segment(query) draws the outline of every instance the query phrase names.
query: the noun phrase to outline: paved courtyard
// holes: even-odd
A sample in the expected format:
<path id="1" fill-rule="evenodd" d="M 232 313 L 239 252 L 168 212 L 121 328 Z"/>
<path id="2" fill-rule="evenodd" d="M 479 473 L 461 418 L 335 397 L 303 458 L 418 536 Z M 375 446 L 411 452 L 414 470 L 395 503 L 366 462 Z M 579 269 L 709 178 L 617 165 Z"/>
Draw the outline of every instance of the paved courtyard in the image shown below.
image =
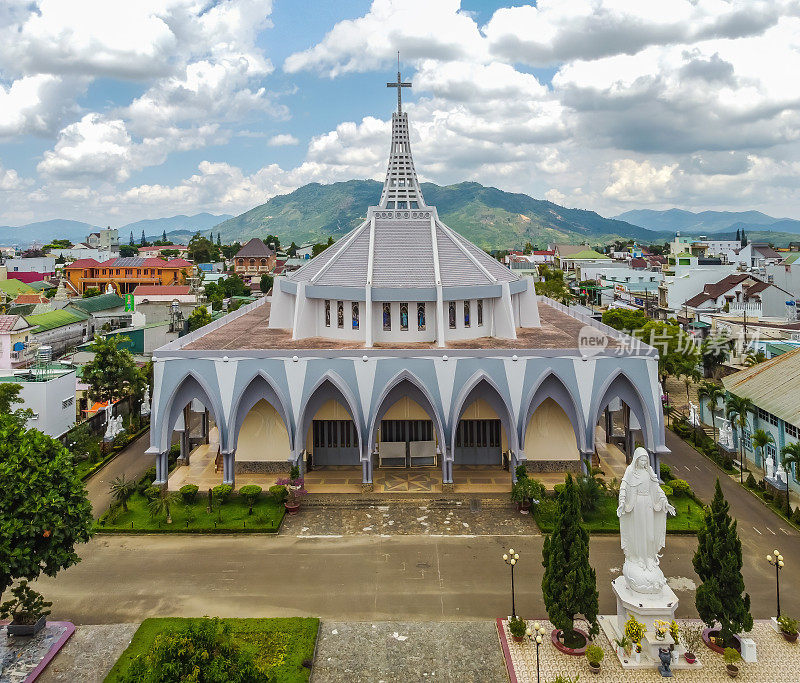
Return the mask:
<path id="1" fill-rule="evenodd" d="M 324 621 L 320 627 L 316 658 L 312 676 L 313 683 L 373 683 L 403 681 L 441 681 L 465 683 L 508 683 L 494 622 L 488 621 L 422 622 L 348 622 Z"/>
<path id="2" fill-rule="evenodd" d="M 539 535 L 538 529 L 528 513 L 520 513 L 506 498 L 484 500 L 478 499 L 452 500 L 408 499 L 401 502 L 388 502 L 380 504 L 361 504 L 356 500 L 350 505 L 320 503 L 313 505 L 306 505 L 295 515 L 286 515 L 280 533 L 284 535 L 303 537 L 370 535 L 484 536 L 489 535 Z"/>
<path id="3" fill-rule="evenodd" d="M 590 673 L 586 658 L 562 654 L 549 643 L 539 648 L 542 681 L 549 681 L 559 674 L 580 675 L 580 680 L 592 680 L 604 683 L 638 683 L 642 681 L 661 681 L 662 677 L 655 668 L 631 670 L 623 669 L 612 649 L 612 645 L 602 633 L 594 640 L 605 652 L 600 675 L 595 676 Z M 739 680 L 754 683 L 774 683 L 800 680 L 800 645 L 788 643 L 772 629 L 768 621 L 756 621 L 750 636 L 755 640 L 759 662 L 750 664 L 740 663 Z M 689 683 L 716 683 L 730 680 L 721 655 L 714 653 L 704 646 L 698 654 L 703 667 L 696 670 L 677 670 L 674 678 Z M 512 641 L 504 620 L 503 626 L 517 680 L 521 683 L 536 682 L 536 647 L 528 643 L 517 644 Z M 553 625 L 543 620 L 543 625 L 550 631 Z"/>

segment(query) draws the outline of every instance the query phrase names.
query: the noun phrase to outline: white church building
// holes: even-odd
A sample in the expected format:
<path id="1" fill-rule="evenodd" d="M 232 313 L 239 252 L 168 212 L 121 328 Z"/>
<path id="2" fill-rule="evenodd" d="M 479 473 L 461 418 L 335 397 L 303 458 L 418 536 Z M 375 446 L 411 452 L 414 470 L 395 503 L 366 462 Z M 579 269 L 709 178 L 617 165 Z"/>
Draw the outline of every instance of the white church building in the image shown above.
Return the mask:
<path id="1" fill-rule="evenodd" d="M 636 439 L 649 451 L 655 471 L 665 446 L 656 350 L 535 294 L 532 278 L 519 276 L 447 226 L 423 197 L 411 154 L 408 115 L 402 112 L 398 74 L 398 110 L 393 115 L 389 164 L 381 196 L 362 223 L 297 271 L 274 279 L 273 293 L 157 350 L 150 450 L 157 463 L 156 485 L 167 481 L 167 455 L 174 430 L 186 424 L 191 404 L 204 411 L 204 435 L 213 421 L 221 468 L 220 481 L 235 484 L 237 474 L 286 471 L 295 463 L 303 470 L 333 468 L 359 472 L 363 491 L 371 491 L 376 471 L 424 468 L 441 476 L 441 491 L 453 490 L 469 467 L 507 469 L 510 483 L 516 464 L 525 463 L 529 472 L 581 471 L 594 455 L 595 428 L 603 418 L 609 425 L 609 409 L 623 411 L 629 453 Z M 189 458 L 189 439 L 182 439 L 183 460 Z"/>

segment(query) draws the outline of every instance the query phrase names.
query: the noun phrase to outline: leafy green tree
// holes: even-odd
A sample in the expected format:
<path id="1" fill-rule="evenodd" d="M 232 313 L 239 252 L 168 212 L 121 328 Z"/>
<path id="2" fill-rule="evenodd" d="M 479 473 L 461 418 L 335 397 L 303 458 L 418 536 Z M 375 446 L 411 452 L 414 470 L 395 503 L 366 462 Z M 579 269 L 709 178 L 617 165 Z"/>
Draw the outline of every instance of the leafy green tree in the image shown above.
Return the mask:
<path id="1" fill-rule="evenodd" d="M 543 597 L 550 621 L 563 632 L 565 645 L 576 644 L 580 637 L 574 631 L 575 616 L 582 613 L 590 626 L 590 636 L 600 632 L 597 620 L 598 608 L 598 595 L 595 570 L 589 564 L 589 536 L 582 524 L 579 494 L 571 475 L 567 473 L 565 485 L 558 495 L 553 533 L 545 538 L 543 550 L 543 565 L 545 569 L 542 584 Z"/>
<path id="2" fill-rule="evenodd" d="M 263 273 L 260 279 L 259 287 L 261 292 L 266 293 L 272 288 L 273 284 L 273 276 L 266 273 Z"/>
<path id="3" fill-rule="evenodd" d="M 145 385 L 145 377 L 135 363 L 132 355 L 128 349 L 120 347 L 120 344 L 129 342 L 129 338 L 119 335 L 106 337 L 96 337 L 88 349 L 94 353 L 94 358 L 84 366 L 83 381 L 89 385 L 89 398 L 94 401 L 113 401 L 123 398 L 130 397 L 135 401 L 141 400 Z"/>
<path id="4" fill-rule="evenodd" d="M 123 474 L 113 480 L 110 487 L 110 492 L 114 501 L 121 503 L 122 509 L 126 512 L 128 511 L 127 502 L 137 490 L 137 483 L 129 479 Z"/>
<path id="5" fill-rule="evenodd" d="M 697 611 L 702 621 L 711 627 L 719 622 L 721 639 L 726 646 L 731 646 L 733 635 L 742 631 L 750 631 L 753 626 L 753 619 L 750 613 L 750 594 L 741 595 L 746 590 L 741 572 L 742 564 L 742 546 L 737 531 L 737 523 L 729 516 L 729 505 L 723 495 L 718 478 L 711 506 L 705 509 L 703 524 L 698 532 L 698 547 L 693 559 L 693 566 L 703 583 L 697 588 L 695 599 Z"/>
<path id="6" fill-rule="evenodd" d="M 738 427 L 740 459 L 740 479 L 743 480 L 744 460 L 744 441 L 745 433 L 748 423 L 748 414 L 754 411 L 754 406 L 751 399 L 741 397 L 731 394 L 726 401 L 726 417 L 734 422 Z"/>
<path id="7" fill-rule="evenodd" d="M 98 287 L 87 287 L 84 291 L 82 298 L 86 299 L 101 295 L 101 292 Z"/>
<path id="8" fill-rule="evenodd" d="M 159 490 L 159 494 L 151 499 L 148 504 L 148 511 L 151 518 L 154 519 L 163 515 L 168 523 L 172 523 L 171 514 L 171 508 L 176 505 L 180 499 L 178 494 L 174 492 L 169 492 L 166 488 Z"/>
<path id="9" fill-rule="evenodd" d="M 120 245 L 120 253 L 119 251 L 121 257 L 136 257 L 138 254 L 138 248 L 132 245 L 126 245 L 122 244 L 124 245 Z"/>
<path id="10" fill-rule="evenodd" d="M 275 235 L 268 235 L 262 240 L 267 247 L 277 252 L 280 248 L 280 242 L 279 238 Z"/>
<path id="11" fill-rule="evenodd" d="M 212 322 L 212 317 L 205 305 L 201 305 L 194 309 L 189 316 L 187 321 L 190 332 L 198 329 Z"/>
<path id="12" fill-rule="evenodd" d="M 219 248 L 209 239 L 197 233 L 189 240 L 187 255 L 189 259 L 197 263 L 215 262 L 219 260 Z"/>
<path id="13" fill-rule="evenodd" d="M 176 683 L 186 681 L 197 683 L 269 683 L 272 678 L 258 668 L 251 653 L 239 645 L 232 637 L 230 627 L 217 619 L 202 618 L 190 621 L 186 627 L 169 631 L 158 635 L 149 651 L 136 657 L 121 678 L 122 683 Z"/>
<path id="14" fill-rule="evenodd" d="M 241 245 L 238 241 L 231 244 L 226 244 L 221 246 L 221 252 L 225 259 L 230 259 L 234 257 L 237 252 L 241 250 Z"/>
<path id="15" fill-rule="evenodd" d="M 61 249 L 67 249 L 72 248 L 73 244 L 70 240 L 66 239 L 53 239 L 49 244 L 44 247 L 44 250 Z"/>
<path id="16" fill-rule="evenodd" d="M 0 413 L 4 414 L 8 414 L 12 413 L 12 406 L 19 403 L 23 403 L 23 399 L 19 395 L 22 389 L 22 385 L 15 383 L 0 383 Z"/>
<path id="17" fill-rule="evenodd" d="M 744 363 L 745 367 L 752 367 L 766 360 L 766 353 L 762 350 L 758 350 L 756 353 L 748 352 L 745 359 Z"/>
<path id="18" fill-rule="evenodd" d="M 648 321 L 647 315 L 642 310 L 633 310 L 618 308 L 605 311 L 602 316 L 602 322 L 618 330 L 632 331 L 644 327 Z"/>
<path id="19" fill-rule="evenodd" d="M 287 254 L 291 257 L 295 257 L 298 249 L 299 248 L 293 240 L 290 246 L 289 246 L 287 250 Z"/>
<path id="20" fill-rule="evenodd" d="M 787 484 L 791 475 L 791 468 L 794 464 L 796 472 L 800 471 L 800 442 L 794 442 L 787 444 L 781 449 L 782 461 L 782 465 L 786 472 Z M 788 493 L 788 488 L 787 491 L 787 517 L 791 515 Z"/>
<path id="21" fill-rule="evenodd" d="M 712 428 L 716 430 L 716 414 L 719 409 L 719 401 L 724 400 L 726 392 L 723 387 L 713 382 L 707 381 L 703 381 L 698 388 L 698 398 L 701 402 L 706 399 L 706 406 L 712 416 Z"/>
<path id="22" fill-rule="evenodd" d="M 697 354 L 690 355 L 686 354 L 680 362 L 677 369 L 678 373 L 684 384 L 686 390 L 687 404 L 688 411 L 690 400 L 690 390 L 693 384 L 700 381 L 701 374 L 697 367 Z"/>
<path id="23" fill-rule="evenodd" d="M 179 250 L 175 249 L 164 249 L 159 252 L 160 256 L 167 258 L 171 258 L 178 257 L 180 254 Z"/>
<path id="24" fill-rule="evenodd" d="M 76 564 L 80 559 L 74 548 L 76 544 L 89 541 L 93 522 L 91 505 L 87 499 L 83 483 L 75 471 L 70 453 L 61 443 L 35 429 L 27 430 L 9 415 L 0 415 L 0 540 L 0 594 L 16 579 L 35 579 L 42 573 L 54 577 L 59 570 Z"/>
<path id="25" fill-rule="evenodd" d="M 533 250 L 533 246 L 531 242 L 529 240 L 525 245 L 523 249 L 523 253 L 524 255 L 528 255 L 532 254 Z"/>
<path id="26" fill-rule="evenodd" d="M 250 289 L 237 274 L 223 279 L 216 283 L 209 283 L 205 285 L 204 290 L 206 297 L 212 306 L 212 310 L 221 310 L 223 299 L 235 296 L 249 296 L 251 293 Z"/>
<path id="27" fill-rule="evenodd" d="M 771 443 L 774 444 L 775 442 L 773 435 L 763 429 L 759 428 L 754 431 L 751 438 L 751 442 L 754 448 L 761 452 L 762 462 L 764 457 L 764 450 L 767 445 Z"/>
<path id="28" fill-rule="evenodd" d="M 92 433 L 87 423 L 83 423 L 68 432 L 66 446 L 72 454 L 75 460 L 89 460 L 93 462 L 97 461 L 100 456 L 100 446 L 97 438 Z"/>

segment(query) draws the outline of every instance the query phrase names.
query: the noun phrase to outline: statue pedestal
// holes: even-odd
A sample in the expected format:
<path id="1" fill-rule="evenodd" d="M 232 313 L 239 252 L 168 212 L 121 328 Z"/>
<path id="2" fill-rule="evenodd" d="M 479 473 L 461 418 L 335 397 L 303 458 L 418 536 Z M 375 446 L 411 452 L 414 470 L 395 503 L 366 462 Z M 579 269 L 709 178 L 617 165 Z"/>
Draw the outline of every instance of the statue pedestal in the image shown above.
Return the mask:
<path id="1" fill-rule="evenodd" d="M 773 500 L 780 504 L 782 509 L 785 510 L 786 506 L 786 499 L 788 488 L 787 483 L 775 477 L 764 477 L 765 490 L 771 493 Z"/>
<path id="2" fill-rule="evenodd" d="M 673 620 L 679 602 L 676 595 L 669 586 L 665 586 L 659 594 L 644 594 L 633 591 L 627 586 L 624 576 L 619 576 L 612 583 L 612 588 L 617 598 L 617 625 L 619 632 L 623 634 L 625 624 L 630 614 L 634 615 L 639 622 L 643 623 L 650 634 L 654 634 L 654 621 L 658 619 L 669 622 Z"/>

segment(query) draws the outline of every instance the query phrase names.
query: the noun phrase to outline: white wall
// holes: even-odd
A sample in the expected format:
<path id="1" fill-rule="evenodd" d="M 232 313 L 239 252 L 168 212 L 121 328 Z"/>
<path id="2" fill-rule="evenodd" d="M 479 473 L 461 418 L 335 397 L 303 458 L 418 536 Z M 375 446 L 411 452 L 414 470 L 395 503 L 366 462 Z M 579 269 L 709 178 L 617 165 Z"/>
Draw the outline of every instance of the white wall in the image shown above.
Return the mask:
<path id="1" fill-rule="evenodd" d="M 383 302 L 373 302 L 372 307 L 373 331 L 374 342 L 433 342 L 436 338 L 436 302 L 425 302 L 426 307 L 425 314 L 425 331 L 419 331 L 417 321 L 417 301 L 408 301 L 409 313 L 408 330 L 401 330 L 400 321 L 400 302 L 391 302 L 391 330 L 383 330 Z M 446 314 L 445 316 L 445 325 L 447 325 Z"/>
<path id="2" fill-rule="evenodd" d="M 736 272 L 736 265 L 722 265 L 710 267 L 698 267 L 694 268 L 675 266 L 675 276 L 665 276 L 663 282 L 668 286 L 667 297 L 667 307 L 673 310 L 677 310 L 682 307 L 685 301 L 702 291 L 706 284 L 715 283 L 727 276 Z"/>
<path id="3" fill-rule="evenodd" d="M 568 417 L 561 407 L 552 398 L 546 398 L 531 417 L 526 428 L 524 450 L 527 460 L 533 461 L 550 460 L 580 460 L 574 429 Z"/>
<path id="4" fill-rule="evenodd" d="M 243 421 L 238 438 L 236 453 L 236 461 L 286 461 L 290 455 L 289 439 L 287 430 L 280 416 L 272 405 L 261 399 L 250 411 Z"/>
<path id="5" fill-rule="evenodd" d="M 800 297 L 800 262 L 787 265 L 767 265 L 765 268 L 766 274 L 770 281 L 777 286 L 790 292 L 796 299 Z"/>
<path id="6" fill-rule="evenodd" d="M 24 402 L 20 407 L 33 410 L 35 416 L 27 421 L 26 427 L 37 429 L 53 437 L 61 436 L 74 424 L 76 413 L 75 403 L 76 385 L 76 372 L 69 372 L 45 382 L 19 382 L 22 387 L 20 395 Z"/>
<path id="7" fill-rule="evenodd" d="M 55 270 L 55 258 L 51 257 L 38 257 L 34 258 L 21 258 L 7 259 L 5 263 L 9 277 L 13 277 L 13 272 L 22 272 L 53 273 Z"/>

